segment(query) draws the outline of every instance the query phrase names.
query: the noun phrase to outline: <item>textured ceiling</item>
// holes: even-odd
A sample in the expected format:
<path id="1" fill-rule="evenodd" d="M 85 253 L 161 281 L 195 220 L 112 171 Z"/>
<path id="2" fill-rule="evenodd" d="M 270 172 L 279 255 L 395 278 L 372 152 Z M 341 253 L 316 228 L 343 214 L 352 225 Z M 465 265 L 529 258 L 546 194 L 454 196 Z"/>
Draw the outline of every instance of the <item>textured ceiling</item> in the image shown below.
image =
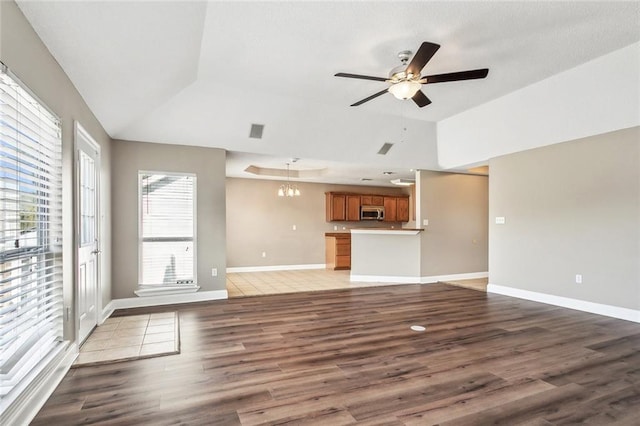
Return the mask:
<path id="1" fill-rule="evenodd" d="M 48 2 L 18 1 L 20 8 L 81 93 L 108 133 L 114 138 L 218 147 L 233 151 L 328 161 L 343 161 L 354 166 L 360 163 L 379 171 L 389 167 L 437 169 L 435 153 L 425 146 L 435 144 L 433 123 L 640 40 L 639 2 L 273 2 L 103 2 Z M 436 42 L 442 46 L 423 71 L 430 74 L 486 67 L 490 69 L 488 79 L 428 85 L 424 90 L 434 103 L 421 109 L 406 101 L 399 101 L 388 94 L 353 109 L 350 104 L 384 88 L 386 83 L 332 77 L 338 71 L 385 77 L 398 62 L 397 52 L 408 49 L 415 51 L 422 41 Z M 247 138 L 251 123 L 265 124 L 265 138 L 259 142 Z M 402 142 L 386 157 L 375 155 L 382 142 Z M 238 163 L 229 170 L 239 170 L 252 156 L 239 154 L 229 157 Z"/>

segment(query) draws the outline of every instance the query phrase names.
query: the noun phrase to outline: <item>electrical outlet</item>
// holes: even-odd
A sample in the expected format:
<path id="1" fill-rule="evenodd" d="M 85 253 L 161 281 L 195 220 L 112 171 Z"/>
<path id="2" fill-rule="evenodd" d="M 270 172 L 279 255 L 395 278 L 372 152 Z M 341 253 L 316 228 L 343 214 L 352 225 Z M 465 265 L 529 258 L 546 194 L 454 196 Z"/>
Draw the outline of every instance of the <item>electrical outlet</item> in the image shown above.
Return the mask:
<path id="1" fill-rule="evenodd" d="M 216 277 L 218 275 L 217 268 L 212 268 L 211 273 L 212 277 Z"/>
<path id="2" fill-rule="evenodd" d="M 264 250 L 262 253 L 262 257 L 265 258 L 266 258 L 267 254 Z"/>
<path id="3" fill-rule="evenodd" d="M 423 219 L 423 226 L 428 226 L 429 224 L 429 220 L 427 219 Z"/>
<path id="4" fill-rule="evenodd" d="M 338 226 L 336 225 L 335 224 L 333 228 L 335 232 L 336 231 L 338 230 Z"/>
<path id="5" fill-rule="evenodd" d="M 582 275 L 580 274 L 576 274 L 575 276 L 575 280 L 576 284 L 581 284 L 582 282 Z"/>

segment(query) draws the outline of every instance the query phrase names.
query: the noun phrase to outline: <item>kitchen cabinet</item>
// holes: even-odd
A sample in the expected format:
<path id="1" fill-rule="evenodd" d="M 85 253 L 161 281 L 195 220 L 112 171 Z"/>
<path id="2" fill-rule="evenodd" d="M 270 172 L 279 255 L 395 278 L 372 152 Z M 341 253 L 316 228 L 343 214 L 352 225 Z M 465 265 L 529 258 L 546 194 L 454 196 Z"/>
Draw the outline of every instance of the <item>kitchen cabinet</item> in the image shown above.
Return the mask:
<path id="1" fill-rule="evenodd" d="M 358 195 L 346 195 L 346 221 L 360 221 L 360 215 L 361 197 Z"/>
<path id="2" fill-rule="evenodd" d="M 326 193 L 326 221 L 360 221 L 360 195 L 352 194 Z"/>
<path id="3" fill-rule="evenodd" d="M 346 221 L 346 194 L 326 193 L 326 221 Z"/>
<path id="4" fill-rule="evenodd" d="M 347 270 L 351 268 L 351 234 L 347 232 L 342 233 L 325 233 L 325 261 L 327 269 L 340 270 Z"/>
<path id="5" fill-rule="evenodd" d="M 409 222 L 409 197 L 398 197 L 396 205 L 396 218 L 398 222 Z"/>
<path id="6" fill-rule="evenodd" d="M 384 196 L 368 195 L 363 195 L 359 198 L 361 198 L 361 205 L 364 206 L 383 206 L 384 201 L 383 200 Z"/>
<path id="7" fill-rule="evenodd" d="M 372 206 L 385 208 L 385 222 L 408 222 L 410 205 L 408 196 L 388 196 L 350 193 L 326 192 L 326 222 L 341 221 L 360 221 L 360 217 L 361 207 L 365 207 Z"/>
<path id="8" fill-rule="evenodd" d="M 409 197 L 390 197 L 384 196 L 385 217 L 384 222 L 409 222 Z"/>
<path id="9" fill-rule="evenodd" d="M 385 210 L 384 221 L 387 222 L 397 222 L 397 197 L 387 197 L 385 196 L 383 201 Z"/>

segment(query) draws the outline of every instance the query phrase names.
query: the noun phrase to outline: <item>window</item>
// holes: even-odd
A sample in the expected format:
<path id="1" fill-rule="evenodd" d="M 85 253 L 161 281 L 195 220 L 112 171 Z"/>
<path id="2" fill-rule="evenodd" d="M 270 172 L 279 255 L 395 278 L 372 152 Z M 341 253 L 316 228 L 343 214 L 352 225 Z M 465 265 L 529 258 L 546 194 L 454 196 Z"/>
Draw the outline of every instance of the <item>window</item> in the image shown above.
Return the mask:
<path id="1" fill-rule="evenodd" d="M 9 405 L 43 368 L 49 359 L 62 349 L 63 326 L 62 322 L 63 312 L 61 254 L 62 241 L 61 182 L 61 123 L 9 73 L 0 62 L 0 414 Z"/>
<path id="2" fill-rule="evenodd" d="M 140 207 L 140 236 L 139 241 L 140 259 L 139 284 L 141 288 L 153 287 L 157 289 L 160 286 L 169 287 L 175 290 L 176 286 L 195 287 L 195 206 L 196 176 L 189 174 L 176 174 L 139 172 Z"/>

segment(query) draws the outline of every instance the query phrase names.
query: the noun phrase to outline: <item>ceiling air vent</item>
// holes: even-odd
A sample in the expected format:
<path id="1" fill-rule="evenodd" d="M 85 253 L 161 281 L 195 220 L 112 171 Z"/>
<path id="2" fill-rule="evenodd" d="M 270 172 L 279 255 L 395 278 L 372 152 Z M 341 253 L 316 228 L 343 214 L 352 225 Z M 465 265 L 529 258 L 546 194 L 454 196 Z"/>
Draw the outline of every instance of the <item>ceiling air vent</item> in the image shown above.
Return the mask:
<path id="1" fill-rule="evenodd" d="M 264 128 L 264 125 L 260 124 L 252 124 L 251 127 L 249 137 L 252 138 L 257 139 L 261 139 L 262 137 L 263 132 Z"/>
<path id="2" fill-rule="evenodd" d="M 377 153 L 378 154 L 382 155 L 386 155 L 393 145 L 392 143 L 384 143 L 380 149 Z"/>

